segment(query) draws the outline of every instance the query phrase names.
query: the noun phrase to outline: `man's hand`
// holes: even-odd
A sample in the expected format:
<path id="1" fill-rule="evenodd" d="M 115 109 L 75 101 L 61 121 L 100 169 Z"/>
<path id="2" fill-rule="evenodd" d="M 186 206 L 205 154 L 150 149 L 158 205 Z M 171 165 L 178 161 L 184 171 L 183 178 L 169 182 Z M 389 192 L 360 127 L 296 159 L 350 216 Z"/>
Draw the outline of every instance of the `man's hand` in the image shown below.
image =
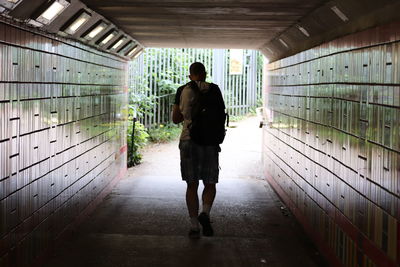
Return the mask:
<path id="1" fill-rule="evenodd" d="M 172 115 L 172 119 L 173 123 L 177 124 L 183 121 L 183 116 L 181 112 L 180 111 L 179 106 L 175 104 L 174 106 L 173 104 Z"/>

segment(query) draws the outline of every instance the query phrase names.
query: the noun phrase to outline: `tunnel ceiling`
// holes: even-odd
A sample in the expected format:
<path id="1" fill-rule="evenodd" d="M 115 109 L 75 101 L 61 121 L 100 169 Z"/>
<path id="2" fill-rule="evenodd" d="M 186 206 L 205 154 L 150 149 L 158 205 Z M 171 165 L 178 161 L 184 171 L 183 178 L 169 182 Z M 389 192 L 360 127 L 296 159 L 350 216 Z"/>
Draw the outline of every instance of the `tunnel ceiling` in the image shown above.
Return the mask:
<path id="1" fill-rule="evenodd" d="M 83 0 L 87 5 L 112 21 L 147 47 L 184 47 L 237 48 L 250 48 L 257 49 L 309 13 L 327 1 L 323 0 L 238 0 L 234 1 L 222 0 L 175 0 L 171 1 L 149 0 Z"/>
<path id="2" fill-rule="evenodd" d="M 272 61 L 297 53 L 338 37 L 395 20 L 400 20 L 400 0 L 337 0 L 333 1 L 319 0 L 199 0 L 106 0 L 82 0 L 87 6 L 101 14 L 117 25 L 146 47 L 188 47 L 211 48 L 238 48 L 259 49 Z M 339 10 L 339 14 L 333 10 Z"/>

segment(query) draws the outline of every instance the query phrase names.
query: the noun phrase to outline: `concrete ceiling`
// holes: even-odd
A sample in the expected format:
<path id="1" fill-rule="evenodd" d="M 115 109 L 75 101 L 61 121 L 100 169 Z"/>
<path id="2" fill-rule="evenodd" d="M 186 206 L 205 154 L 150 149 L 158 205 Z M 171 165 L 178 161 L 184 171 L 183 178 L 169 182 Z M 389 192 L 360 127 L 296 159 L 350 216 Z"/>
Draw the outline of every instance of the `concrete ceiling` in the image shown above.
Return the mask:
<path id="1" fill-rule="evenodd" d="M 326 3 L 327 0 L 188 0 L 82 0 L 86 5 L 104 16 L 133 37 L 146 47 L 188 47 L 211 48 L 240 48 L 259 49 L 280 34 L 298 22 L 300 19 Z"/>

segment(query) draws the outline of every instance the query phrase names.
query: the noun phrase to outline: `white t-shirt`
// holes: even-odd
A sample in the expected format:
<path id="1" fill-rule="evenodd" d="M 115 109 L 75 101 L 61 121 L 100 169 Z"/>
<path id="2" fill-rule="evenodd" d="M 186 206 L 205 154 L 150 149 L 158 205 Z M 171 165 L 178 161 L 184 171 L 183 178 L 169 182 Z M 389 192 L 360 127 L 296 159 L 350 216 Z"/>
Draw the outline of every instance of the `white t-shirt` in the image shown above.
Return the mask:
<path id="1" fill-rule="evenodd" d="M 192 88 L 188 85 L 184 87 L 180 96 L 179 108 L 184 120 L 183 121 L 183 125 L 180 140 L 190 140 L 190 133 L 188 127 L 190 125 L 191 121 L 191 112 L 193 104 L 194 96 L 195 96 Z M 210 83 L 200 81 L 196 81 L 197 84 L 200 90 L 205 92 L 209 90 L 210 88 Z"/>

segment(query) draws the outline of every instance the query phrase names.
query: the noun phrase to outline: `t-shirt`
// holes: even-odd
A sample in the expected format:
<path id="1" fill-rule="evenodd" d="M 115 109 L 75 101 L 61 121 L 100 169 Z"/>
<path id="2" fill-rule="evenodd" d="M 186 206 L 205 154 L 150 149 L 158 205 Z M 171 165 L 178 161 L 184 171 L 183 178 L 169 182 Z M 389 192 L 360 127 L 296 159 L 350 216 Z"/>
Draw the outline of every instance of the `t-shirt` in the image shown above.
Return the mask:
<path id="1" fill-rule="evenodd" d="M 190 133 L 188 127 L 191 122 L 191 115 L 192 107 L 195 95 L 192 88 L 188 84 L 179 88 L 178 89 L 175 98 L 175 104 L 179 105 L 179 109 L 183 116 L 183 125 L 180 140 L 190 140 Z M 207 92 L 210 88 L 210 83 L 205 82 L 201 81 L 196 81 L 200 91 Z"/>

